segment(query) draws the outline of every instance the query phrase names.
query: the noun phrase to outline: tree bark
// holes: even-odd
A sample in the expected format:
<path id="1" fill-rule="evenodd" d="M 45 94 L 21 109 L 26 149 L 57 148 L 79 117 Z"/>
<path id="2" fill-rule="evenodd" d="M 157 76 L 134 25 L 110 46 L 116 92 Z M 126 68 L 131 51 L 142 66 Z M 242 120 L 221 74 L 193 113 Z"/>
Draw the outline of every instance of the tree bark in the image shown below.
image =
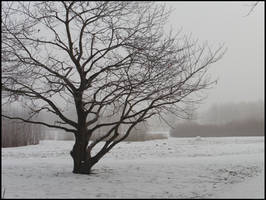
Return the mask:
<path id="1" fill-rule="evenodd" d="M 80 136 L 76 136 L 76 140 L 72 150 L 70 153 L 72 157 L 74 162 L 73 173 L 84 174 L 90 174 L 92 166 L 97 163 L 96 159 L 90 157 L 90 152 L 88 152 L 87 145 L 88 147 L 88 142 L 86 138 Z"/>

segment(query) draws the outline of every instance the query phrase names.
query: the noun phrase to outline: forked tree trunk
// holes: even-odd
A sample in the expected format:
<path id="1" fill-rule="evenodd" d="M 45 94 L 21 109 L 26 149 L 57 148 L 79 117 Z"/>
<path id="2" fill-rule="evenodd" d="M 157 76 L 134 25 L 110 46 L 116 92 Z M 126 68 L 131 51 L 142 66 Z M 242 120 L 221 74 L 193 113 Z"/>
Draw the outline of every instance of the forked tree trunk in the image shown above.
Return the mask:
<path id="1" fill-rule="evenodd" d="M 90 174 L 92 166 L 97 163 L 97 160 L 95 158 L 91 158 L 89 153 L 87 150 L 88 141 L 83 137 L 79 137 L 81 136 L 77 137 L 76 136 L 76 140 L 72 150 L 70 153 L 72 157 L 74 162 L 73 173 L 84 174 Z"/>
<path id="2" fill-rule="evenodd" d="M 81 137 L 76 137 L 76 140 L 72 150 L 70 153 L 73 159 L 74 163 L 73 173 L 82 174 L 89 174 L 91 173 L 91 169 L 105 154 L 109 151 L 107 149 L 103 149 L 98 152 L 95 156 L 91 157 L 91 150 L 88 150 L 87 145 L 88 145 L 88 141 L 80 138 Z"/>

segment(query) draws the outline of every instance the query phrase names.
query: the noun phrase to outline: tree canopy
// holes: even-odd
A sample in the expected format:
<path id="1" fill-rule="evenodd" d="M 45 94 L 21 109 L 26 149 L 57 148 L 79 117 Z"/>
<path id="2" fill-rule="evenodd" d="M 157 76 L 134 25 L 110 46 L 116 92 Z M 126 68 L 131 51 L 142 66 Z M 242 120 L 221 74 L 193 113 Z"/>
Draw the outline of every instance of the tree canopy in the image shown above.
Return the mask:
<path id="1" fill-rule="evenodd" d="M 171 112 L 181 116 L 185 111 L 186 105 L 200 100 L 203 96 L 199 96 L 203 90 L 208 88 L 214 83 L 207 75 L 209 66 L 220 59 L 224 53 L 222 45 L 213 51 L 206 43 L 201 44 L 189 36 L 165 32 L 163 28 L 170 13 L 166 6 L 160 3 L 148 2 L 121 2 L 117 1 L 109 2 L 98 1 L 88 2 L 64 1 L 60 2 L 47 1 L 43 2 L 3 2 L 2 7 L 2 89 L 7 96 L 6 100 L 12 103 L 21 95 L 24 100 L 24 104 L 32 111 L 27 119 L 17 116 L 10 116 L 5 113 L 1 115 L 10 119 L 19 119 L 25 122 L 39 124 L 49 127 L 62 129 L 75 134 L 76 140 L 71 156 L 82 157 L 73 161 L 80 166 L 88 160 L 93 159 L 97 162 L 100 158 L 118 143 L 126 138 L 135 126 L 155 115 L 160 115 L 165 112 Z M 32 117 L 43 112 L 48 112 L 59 118 L 54 123 L 32 120 Z M 107 133 L 88 145 L 92 133 L 104 127 Z M 107 137 L 105 144 L 95 156 L 91 158 L 90 151 L 95 145 Z M 66 116 L 66 106 L 72 106 L 76 112 L 76 116 Z"/>

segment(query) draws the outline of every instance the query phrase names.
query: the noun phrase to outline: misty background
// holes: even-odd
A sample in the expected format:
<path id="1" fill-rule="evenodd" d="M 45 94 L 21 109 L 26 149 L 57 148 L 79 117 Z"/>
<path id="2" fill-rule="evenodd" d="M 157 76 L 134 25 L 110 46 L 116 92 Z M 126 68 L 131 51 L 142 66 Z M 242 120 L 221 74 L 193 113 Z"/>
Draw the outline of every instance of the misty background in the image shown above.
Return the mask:
<path id="1" fill-rule="evenodd" d="M 223 58 L 212 66 L 209 72 L 214 79 L 218 77 L 218 83 L 215 88 L 208 91 L 208 97 L 200 107 L 200 110 L 207 110 L 213 104 L 219 104 L 229 102 L 252 102 L 260 100 L 264 100 L 264 38 L 265 31 L 264 20 L 264 2 L 259 2 L 252 13 L 246 16 L 253 2 L 244 2 L 171 2 L 167 3 L 175 10 L 169 18 L 168 28 L 172 27 L 173 30 L 178 30 L 181 28 L 183 32 L 190 33 L 201 41 L 207 41 L 212 45 L 225 44 L 227 51 Z"/>
<path id="2" fill-rule="evenodd" d="M 206 97 L 199 105 L 191 106 L 190 119 L 181 119 L 170 114 L 163 117 L 163 119 L 155 118 L 140 126 L 132 133 L 128 140 L 134 140 L 138 141 L 142 140 L 164 138 L 168 136 L 178 137 L 201 136 L 245 136 L 264 135 L 264 30 L 264 2 L 260 2 L 251 14 L 246 16 L 250 9 L 250 5 L 255 2 L 156 2 L 159 3 L 165 3 L 173 9 L 165 28 L 167 30 L 171 29 L 175 32 L 181 31 L 181 33 L 188 34 L 190 33 L 193 38 L 208 42 L 211 46 L 216 47 L 223 44 L 227 47 L 227 51 L 223 58 L 218 62 L 213 64 L 209 71 L 211 78 L 218 80 L 217 84 L 206 93 Z M 2 133 L 4 128 L 9 127 L 13 129 L 5 132 L 14 132 L 12 130 L 24 130 L 25 134 L 31 134 L 36 130 L 41 130 L 41 134 L 40 139 L 73 139 L 73 135 L 64 133 L 57 130 L 50 130 L 44 127 L 40 127 L 15 123 L 7 123 L 7 127 L 2 127 Z M 13 112 L 18 112 L 23 114 L 24 110 L 20 107 L 18 102 L 18 104 L 9 109 Z M 51 122 L 57 119 L 48 115 L 42 115 L 38 117 L 42 117 Z M 75 111 L 69 107 L 68 114 L 73 116 Z M 36 136 L 34 136 L 34 141 L 36 140 Z M 18 131 L 13 134 L 18 134 Z"/>
<path id="3" fill-rule="evenodd" d="M 174 10 L 170 17 L 168 27 L 174 30 L 180 29 L 180 24 L 182 31 L 189 33 L 203 41 L 207 41 L 211 44 L 225 44 L 227 51 L 222 60 L 216 63 L 211 67 L 209 72 L 212 78 L 218 78 L 218 83 L 215 87 L 208 91 L 207 97 L 192 115 L 191 120 L 175 120 L 175 125 L 170 131 L 172 136 L 193 136 L 197 135 L 206 136 L 230 136 L 253 135 L 264 135 L 264 54 L 264 33 L 264 2 L 259 2 L 254 11 L 247 15 L 253 2 L 244 2 L 168 2 Z"/>

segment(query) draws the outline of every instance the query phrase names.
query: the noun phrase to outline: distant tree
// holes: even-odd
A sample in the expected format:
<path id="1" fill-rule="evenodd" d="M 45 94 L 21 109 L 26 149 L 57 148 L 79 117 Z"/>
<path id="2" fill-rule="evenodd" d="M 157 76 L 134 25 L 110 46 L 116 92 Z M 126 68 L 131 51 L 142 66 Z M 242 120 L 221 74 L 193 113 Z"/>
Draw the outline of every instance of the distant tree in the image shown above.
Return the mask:
<path id="1" fill-rule="evenodd" d="M 198 101 L 202 90 L 208 88 L 213 83 L 206 74 L 210 65 L 220 59 L 224 52 L 222 46 L 212 51 L 206 43 L 202 45 L 186 36 L 173 35 L 172 33 L 164 34 L 163 26 L 166 22 L 169 12 L 164 5 L 152 2 L 123 2 L 115 1 L 111 2 L 97 1 L 78 2 L 74 1 L 60 2 L 48 1 L 38 2 L 2 2 L 2 90 L 8 93 L 7 101 L 11 103 L 16 101 L 16 96 L 22 96 L 27 99 L 25 106 L 29 107 L 31 112 L 29 119 L 2 113 L 3 117 L 10 119 L 17 119 L 28 123 L 39 124 L 73 133 L 75 137 L 75 143 L 71 152 L 74 163 L 73 173 L 89 174 L 92 167 L 108 152 L 117 144 L 127 138 L 134 128 L 139 124 L 153 116 L 170 110 L 176 113 L 182 113 L 187 102 Z M 53 123 L 33 120 L 31 117 L 44 112 L 48 112 L 59 118 Z M 96 140 L 89 142 L 90 138 L 94 132 L 103 127 L 107 128 L 105 134 Z M 67 116 L 65 110 L 67 104 L 75 108 L 76 116 Z M 105 143 L 93 157 L 91 151 L 101 140 Z M 108 122 L 100 120 L 103 116 Z"/>

